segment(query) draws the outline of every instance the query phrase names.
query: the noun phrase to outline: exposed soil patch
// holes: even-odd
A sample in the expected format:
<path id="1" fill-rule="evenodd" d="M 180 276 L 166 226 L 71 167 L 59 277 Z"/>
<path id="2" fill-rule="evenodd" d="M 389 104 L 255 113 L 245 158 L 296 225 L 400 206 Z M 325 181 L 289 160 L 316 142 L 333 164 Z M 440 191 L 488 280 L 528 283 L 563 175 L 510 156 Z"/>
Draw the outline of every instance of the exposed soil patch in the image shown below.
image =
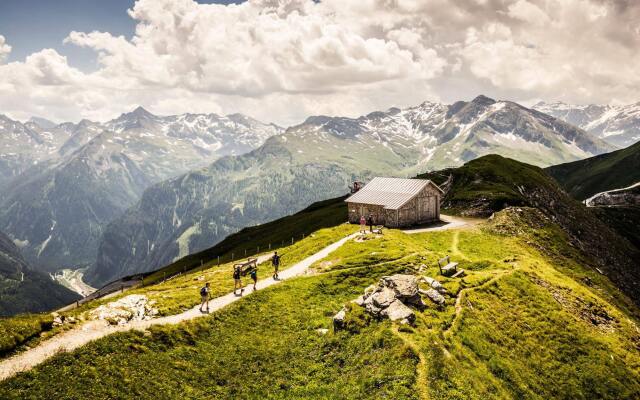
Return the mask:
<path id="1" fill-rule="evenodd" d="M 603 306 L 595 302 L 577 297 L 572 295 L 570 289 L 557 287 L 542 279 L 532 276 L 532 281 L 548 290 L 556 301 L 573 315 L 590 324 L 604 332 L 612 332 L 615 328 L 617 321 L 615 317 L 611 316 Z"/>

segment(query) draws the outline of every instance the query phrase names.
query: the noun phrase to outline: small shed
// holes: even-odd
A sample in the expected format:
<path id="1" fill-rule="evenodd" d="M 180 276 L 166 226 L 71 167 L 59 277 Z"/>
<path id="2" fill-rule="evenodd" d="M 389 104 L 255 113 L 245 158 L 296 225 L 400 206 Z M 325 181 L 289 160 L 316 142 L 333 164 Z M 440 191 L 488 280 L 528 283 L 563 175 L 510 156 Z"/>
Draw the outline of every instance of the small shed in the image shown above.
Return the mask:
<path id="1" fill-rule="evenodd" d="M 375 225 L 384 225 L 391 228 L 397 228 L 437 221 L 440 217 L 440 203 L 443 192 L 436 184 L 429 180 L 376 177 L 357 192 L 345 200 L 348 206 L 348 217 L 350 223 L 359 223 L 360 217 L 372 215 Z"/>

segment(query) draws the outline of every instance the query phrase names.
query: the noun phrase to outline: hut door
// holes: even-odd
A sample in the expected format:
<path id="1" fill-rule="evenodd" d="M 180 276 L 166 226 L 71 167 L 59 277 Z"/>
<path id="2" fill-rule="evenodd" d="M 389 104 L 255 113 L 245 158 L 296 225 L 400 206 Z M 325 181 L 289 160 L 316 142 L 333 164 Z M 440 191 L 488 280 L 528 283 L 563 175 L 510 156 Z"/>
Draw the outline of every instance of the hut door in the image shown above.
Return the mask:
<path id="1" fill-rule="evenodd" d="M 434 197 L 432 196 L 427 196 L 421 203 L 421 221 L 425 221 L 434 219 L 433 211 L 435 206 L 434 201 Z"/>

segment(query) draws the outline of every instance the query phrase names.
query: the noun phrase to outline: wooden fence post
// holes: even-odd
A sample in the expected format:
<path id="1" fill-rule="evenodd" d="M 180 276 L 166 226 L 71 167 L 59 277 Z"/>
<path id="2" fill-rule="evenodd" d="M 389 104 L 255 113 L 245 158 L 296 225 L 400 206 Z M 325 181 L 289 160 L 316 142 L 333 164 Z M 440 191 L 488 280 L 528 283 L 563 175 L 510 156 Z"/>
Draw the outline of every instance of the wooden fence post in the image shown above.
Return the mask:
<path id="1" fill-rule="evenodd" d="M 220 263 L 220 257 L 218 254 L 217 259 L 217 264 L 219 267 Z"/>

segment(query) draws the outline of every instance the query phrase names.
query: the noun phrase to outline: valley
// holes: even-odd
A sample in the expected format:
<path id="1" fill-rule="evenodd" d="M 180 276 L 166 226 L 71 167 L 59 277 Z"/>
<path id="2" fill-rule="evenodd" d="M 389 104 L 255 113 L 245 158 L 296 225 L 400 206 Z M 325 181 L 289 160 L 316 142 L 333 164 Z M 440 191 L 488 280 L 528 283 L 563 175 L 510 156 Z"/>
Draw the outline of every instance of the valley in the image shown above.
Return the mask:
<path id="1" fill-rule="evenodd" d="M 79 294 L 80 296 L 85 297 L 96 291 L 96 288 L 93 288 L 83 281 L 85 270 L 81 269 L 65 269 L 58 271 L 52 275 L 53 279 L 63 286 Z"/>

